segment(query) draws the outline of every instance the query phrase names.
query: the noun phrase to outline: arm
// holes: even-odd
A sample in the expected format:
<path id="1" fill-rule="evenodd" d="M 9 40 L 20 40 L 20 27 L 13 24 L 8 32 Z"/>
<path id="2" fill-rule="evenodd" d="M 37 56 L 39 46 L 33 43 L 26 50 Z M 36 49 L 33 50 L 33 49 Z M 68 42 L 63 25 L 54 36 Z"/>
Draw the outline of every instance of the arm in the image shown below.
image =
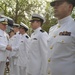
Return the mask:
<path id="1" fill-rule="evenodd" d="M 12 41 L 14 41 L 12 47 L 13 52 L 14 51 L 18 51 L 19 49 L 20 37 L 19 35 L 15 35 L 15 39 Z"/>
<path id="2" fill-rule="evenodd" d="M 7 46 L 1 43 L 0 44 L 0 50 L 2 51 L 6 51 L 6 48 Z"/>
<path id="3" fill-rule="evenodd" d="M 41 75 L 46 75 L 47 68 L 48 60 L 48 45 L 47 44 L 48 34 L 41 33 L 43 34 L 40 36 L 40 45 L 41 57 Z"/>

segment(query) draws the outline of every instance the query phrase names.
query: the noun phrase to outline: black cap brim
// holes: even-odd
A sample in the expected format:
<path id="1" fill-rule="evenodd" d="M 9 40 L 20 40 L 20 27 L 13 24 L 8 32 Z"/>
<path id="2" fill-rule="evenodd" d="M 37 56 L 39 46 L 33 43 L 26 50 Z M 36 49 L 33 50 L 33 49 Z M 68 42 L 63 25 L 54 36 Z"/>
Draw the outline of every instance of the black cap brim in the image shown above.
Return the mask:
<path id="1" fill-rule="evenodd" d="M 49 4 L 52 6 L 54 6 L 56 1 L 52 2 Z"/>
<path id="2" fill-rule="evenodd" d="M 75 1 L 73 0 L 57 0 L 50 3 L 50 4 L 52 7 L 55 6 L 55 3 L 61 1 L 65 1 L 71 3 L 74 7 L 75 5 Z"/>
<path id="3" fill-rule="evenodd" d="M 54 1 L 49 4 L 52 6 L 52 7 L 56 5 L 54 4 L 57 2 L 61 2 L 63 0 L 59 0 L 55 1 Z"/>

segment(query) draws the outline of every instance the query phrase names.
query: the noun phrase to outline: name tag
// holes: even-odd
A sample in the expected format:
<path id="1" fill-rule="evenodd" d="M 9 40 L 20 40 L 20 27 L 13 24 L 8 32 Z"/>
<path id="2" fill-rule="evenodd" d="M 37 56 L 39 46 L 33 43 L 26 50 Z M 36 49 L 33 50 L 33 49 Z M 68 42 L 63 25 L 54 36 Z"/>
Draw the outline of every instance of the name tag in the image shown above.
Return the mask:
<path id="1" fill-rule="evenodd" d="M 33 38 L 33 40 L 37 40 L 37 38 Z"/>

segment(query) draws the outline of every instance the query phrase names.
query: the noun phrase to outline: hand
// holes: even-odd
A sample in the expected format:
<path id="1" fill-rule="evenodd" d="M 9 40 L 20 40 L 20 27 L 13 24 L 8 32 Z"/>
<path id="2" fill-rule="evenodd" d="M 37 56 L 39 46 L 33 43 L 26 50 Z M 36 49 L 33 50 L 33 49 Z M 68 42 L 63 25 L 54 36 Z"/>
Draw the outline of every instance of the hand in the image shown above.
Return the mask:
<path id="1" fill-rule="evenodd" d="M 12 51 L 12 47 L 9 45 L 7 45 L 6 49 L 10 51 Z"/>

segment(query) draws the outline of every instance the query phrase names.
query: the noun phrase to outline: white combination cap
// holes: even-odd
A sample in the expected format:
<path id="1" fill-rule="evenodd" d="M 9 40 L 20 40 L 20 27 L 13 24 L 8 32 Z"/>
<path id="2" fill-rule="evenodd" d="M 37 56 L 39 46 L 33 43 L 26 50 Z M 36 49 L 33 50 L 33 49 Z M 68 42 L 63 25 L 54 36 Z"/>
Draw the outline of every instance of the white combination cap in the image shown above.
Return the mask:
<path id="1" fill-rule="evenodd" d="M 25 24 L 22 22 L 21 21 L 20 26 L 26 27 L 24 28 L 29 29 L 29 27 Z"/>
<path id="2" fill-rule="evenodd" d="M 14 22 L 13 27 L 20 27 L 20 25 L 15 23 Z"/>
<path id="3" fill-rule="evenodd" d="M 33 13 L 32 18 L 30 21 L 32 22 L 34 20 L 39 20 L 43 22 L 44 24 L 45 22 L 45 18 L 42 16 L 38 14 L 34 14 Z"/>
<path id="4" fill-rule="evenodd" d="M 0 18 L 0 23 L 7 25 L 8 24 L 8 20 L 5 18 Z"/>

